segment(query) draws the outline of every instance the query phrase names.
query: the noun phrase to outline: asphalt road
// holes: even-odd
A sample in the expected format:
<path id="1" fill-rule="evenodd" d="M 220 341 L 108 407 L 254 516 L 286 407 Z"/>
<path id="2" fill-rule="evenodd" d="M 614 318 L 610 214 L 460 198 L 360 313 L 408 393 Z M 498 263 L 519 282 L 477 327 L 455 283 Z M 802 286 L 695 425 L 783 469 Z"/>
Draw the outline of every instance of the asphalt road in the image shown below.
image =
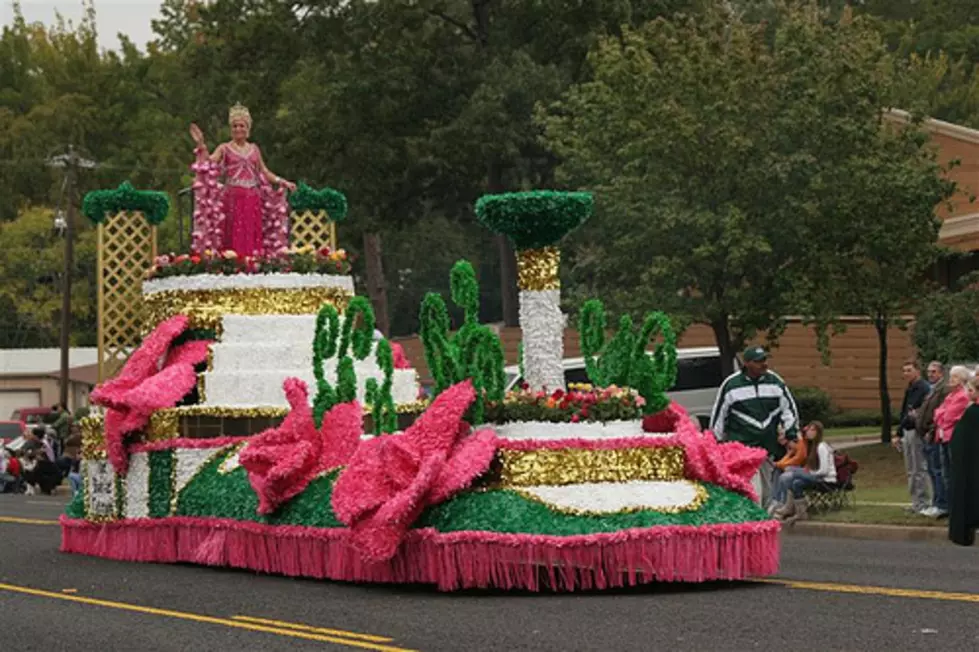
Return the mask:
<path id="1" fill-rule="evenodd" d="M 1 495 L 0 500 L 0 649 L 11 652 L 113 650 L 165 651 L 336 650 L 693 650 L 979 650 L 979 550 L 946 545 L 784 537 L 782 573 L 773 581 L 690 585 L 655 585 L 618 591 L 569 594 L 477 592 L 442 594 L 426 586 L 369 586 L 255 575 L 247 572 L 180 565 L 132 564 L 58 553 L 59 529 L 53 524 L 65 499 Z"/>

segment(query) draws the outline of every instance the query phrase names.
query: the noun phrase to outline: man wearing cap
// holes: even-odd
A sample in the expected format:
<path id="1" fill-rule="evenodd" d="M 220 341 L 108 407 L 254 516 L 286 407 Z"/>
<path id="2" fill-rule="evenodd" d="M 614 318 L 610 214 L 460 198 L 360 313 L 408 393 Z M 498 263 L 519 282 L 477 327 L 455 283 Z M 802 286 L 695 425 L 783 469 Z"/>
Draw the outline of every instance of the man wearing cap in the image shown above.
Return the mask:
<path id="1" fill-rule="evenodd" d="M 768 369 L 768 355 L 764 348 L 754 345 L 743 352 L 743 369 L 729 376 L 723 383 L 718 393 L 712 413 L 710 428 L 719 440 L 739 441 L 747 445 L 763 448 L 769 453 L 753 481 L 762 506 L 767 506 L 771 499 L 774 470 L 774 460 L 779 458 L 786 452 L 778 440 L 780 430 L 791 440 L 798 435 L 799 420 L 798 411 L 794 399 L 782 378 Z"/>

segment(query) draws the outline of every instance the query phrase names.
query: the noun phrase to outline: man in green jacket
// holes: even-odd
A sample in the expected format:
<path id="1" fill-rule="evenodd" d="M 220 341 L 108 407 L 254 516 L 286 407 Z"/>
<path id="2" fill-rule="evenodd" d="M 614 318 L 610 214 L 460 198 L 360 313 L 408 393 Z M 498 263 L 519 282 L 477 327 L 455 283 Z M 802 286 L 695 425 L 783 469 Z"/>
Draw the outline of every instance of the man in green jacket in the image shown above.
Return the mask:
<path id="1" fill-rule="evenodd" d="M 771 499 L 774 470 L 774 460 L 784 455 L 784 449 L 778 440 L 780 431 L 789 439 L 794 439 L 799 433 L 799 416 L 795 401 L 782 378 L 768 369 L 768 355 L 764 348 L 754 345 L 743 352 L 743 369 L 729 376 L 723 383 L 718 393 L 712 413 L 710 428 L 719 440 L 738 441 L 748 445 L 766 449 L 768 454 L 753 482 L 762 506 L 767 506 Z"/>

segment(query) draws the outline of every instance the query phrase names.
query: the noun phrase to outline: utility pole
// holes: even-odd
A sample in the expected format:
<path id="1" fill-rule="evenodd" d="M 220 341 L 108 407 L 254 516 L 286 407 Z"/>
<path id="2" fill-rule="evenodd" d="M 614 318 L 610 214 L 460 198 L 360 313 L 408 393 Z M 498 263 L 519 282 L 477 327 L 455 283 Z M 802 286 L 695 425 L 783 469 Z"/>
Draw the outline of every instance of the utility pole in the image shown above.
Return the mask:
<path id="1" fill-rule="evenodd" d="M 49 158 L 48 164 L 52 167 L 65 168 L 65 197 L 67 206 L 64 235 L 65 239 L 62 295 L 60 346 L 60 404 L 67 409 L 69 400 L 69 373 L 70 365 L 69 360 L 71 321 L 71 290 L 74 260 L 74 236 L 76 204 L 75 197 L 77 182 L 77 171 L 79 167 L 90 169 L 95 167 L 96 163 L 79 157 L 72 146 L 68 146 L 68 153 Z"/>

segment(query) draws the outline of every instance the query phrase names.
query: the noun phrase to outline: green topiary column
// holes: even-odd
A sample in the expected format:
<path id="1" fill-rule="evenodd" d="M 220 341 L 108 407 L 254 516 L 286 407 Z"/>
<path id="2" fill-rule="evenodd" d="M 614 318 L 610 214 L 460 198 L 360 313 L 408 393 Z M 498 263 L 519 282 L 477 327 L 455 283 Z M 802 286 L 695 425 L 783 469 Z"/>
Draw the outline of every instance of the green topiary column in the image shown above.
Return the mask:
<path id="1" fill-rule="evenodd" d="M 594 198 L 587 192 L 532 191 L 484 196 L 476 202 L 476 214 L 480 222 L 495 232 L 509 236 L 517 251 L 520 321 L 523 336 L 522 356 L 526 382 L 535 390 L 563 388 L 563 336 L 565 317 L 560 309 L 559 250 L 555 243 L 592 216 Z"/>

